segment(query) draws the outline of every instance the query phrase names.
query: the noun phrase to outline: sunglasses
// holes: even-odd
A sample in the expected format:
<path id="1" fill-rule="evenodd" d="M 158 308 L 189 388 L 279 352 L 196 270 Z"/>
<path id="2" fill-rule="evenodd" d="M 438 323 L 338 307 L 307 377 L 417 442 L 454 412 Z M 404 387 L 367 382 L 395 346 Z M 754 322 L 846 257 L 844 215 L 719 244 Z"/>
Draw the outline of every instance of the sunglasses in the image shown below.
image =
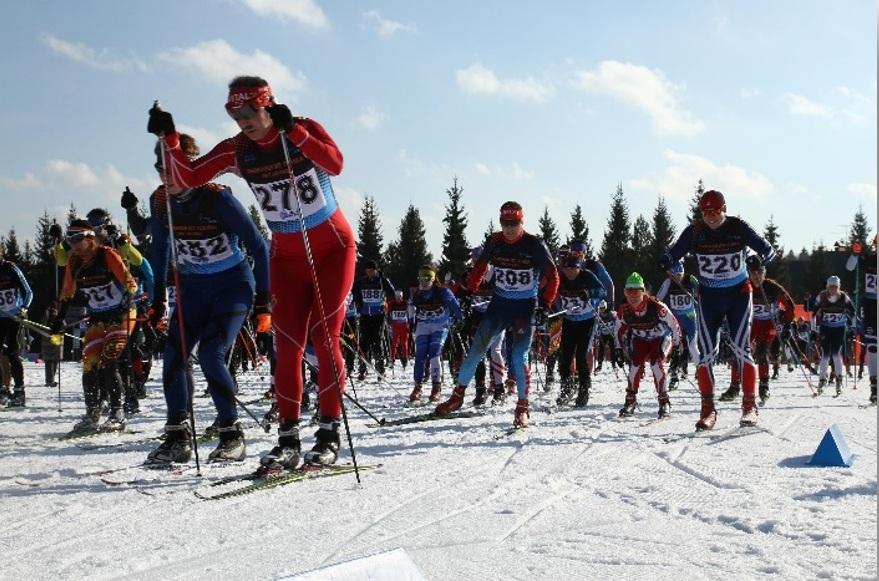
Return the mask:
<path id="1" fill-rule="evenodd" d="M 514 220 L 501 220 L 501 223 L 500 221 L 502 227 L 510 227 L 517 226 L 522 223 L 521 222 Z"/>
<path id="2" fill-rule="evenodd" d="M 95 235 L 90 232 L 77 232 L 79 233 L 70 234 L 66 236 L 66 240 L 69 244 L 73 245 L 83 241 L 84 239 L 93 237 Z"/>
<path id="3" fill-rule="evenodd" d="M 721 214 L 722 210 L 718 209 L 702 209 L 702 214 L 706 216 L 716 216 Z"/>
<path id="4" fill-rule="evenodd" d="M 236 108 L 229 108 L 227 105 L 227 113 L 236 121 L 243 121 L 251 119 L 258 113 L 258 109 L 252 105 L 246 104 Z"/>
<path id="5" fill-rule="evenodd" d="M 629 295 L 637 295 L 646 291 L 643 289 L 627 288 L 625 289 L 624 290 L 624 294 Z"/>

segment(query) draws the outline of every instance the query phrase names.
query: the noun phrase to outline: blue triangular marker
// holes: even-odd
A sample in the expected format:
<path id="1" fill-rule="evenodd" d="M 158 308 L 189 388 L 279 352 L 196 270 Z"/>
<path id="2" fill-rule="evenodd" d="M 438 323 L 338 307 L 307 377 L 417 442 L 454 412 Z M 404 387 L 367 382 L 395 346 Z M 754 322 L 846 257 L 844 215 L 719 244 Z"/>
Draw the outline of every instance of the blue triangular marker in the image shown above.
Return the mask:
<path id="1" fill-rule="evenodd" d="M 816 466 L 826 466 L 847 467 L 851 466 L 853 460 L 853 456 L 848 447 L 842 432 L 837 424 L 833 424 L 827 431 L 808 464 Z"/>

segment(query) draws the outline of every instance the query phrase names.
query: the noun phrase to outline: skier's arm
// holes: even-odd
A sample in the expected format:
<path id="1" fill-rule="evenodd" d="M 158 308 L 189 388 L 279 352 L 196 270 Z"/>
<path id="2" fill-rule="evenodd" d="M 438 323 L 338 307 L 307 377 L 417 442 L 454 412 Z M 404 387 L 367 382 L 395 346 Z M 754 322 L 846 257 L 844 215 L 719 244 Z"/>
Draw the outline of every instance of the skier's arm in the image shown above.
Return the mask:
<path id="1" fill-rule="evenodd" d="M 764 264 L 769 264 L 777 257 L 774 249 L 764 238 L 757 234 L 749 224 L 743 220 L 739 219 L 742 235 L 745 242 L 749 247 L 759 254 Z"/>
<path id="2" fill-rule="evenodd" d="M 136 266 L 140 266 L 144 259 L 141 253 L 136 249 L 127 236 L 125 236 L 123 241 L 118 248 L 119 253 L 128 264 Z"/>
<path id="3" fill-rule="evenodd" d="M 396 290 L 394 286 L 389 279 L 385 276 L 381 274 L 382 287 L 383 287 L 386 298 L 390 300 L 394 297 Z"/>
<path id="4" fill-rule="evenodd" d="M 673 344 L 676 348 L 681 342 L 681 333 L 679 325 L 676 319 L 669 308 L 665 304 L 660 301 L 657 301 L 659 307 L 658 312 L 661 322 L 672 332 Z"/>
<path id="5" fill-rule="evenodd" d="M 606 297 L 610 297 L 611 301 L 615 295 L 615 288 L 614 283 L 609 273 L 602 263 L 596 261 L 596 272 L 594 273 L 602 284 L 606 292 Z"/>
<path id="6" fill-rule="evenodd" d="M 495 243 L 493 235 L 484 245 L 484 249 L 479 258 L 474 264 L 467 281 L 467 289 L 472 295 L 477 293 L 481 284 L 489 269 L 489 261 L 493 252 Z"/>
<path id="7" fill-rule="evenodd" d="M 165 150 L 165 167 L 170 169 L 170 176 L 174 183 L 182 187 L 196 187 L 206 184 L 219 175 L 229 172 L 238 174 L 236 152 L 233 139 L 226 139 L 222 141 L 206 154 L 194 160 L 189 159 L 180 146 L 179 133 L 173 133 L 164 136 Z"/>
<path id="8" fill-rule="evenodd" d="M 664 301 L 670 289 L 671 284 L 671 280 L 667 277 L 662 283 L 657 292 L 655 298 L 660 301 Z"/>
<path id="9" fill-rule="evenodd" d="M 343 168 L 343 156 L 337 145 L 323 126 L 311 119 L 298 116 L 292 130 L 286 136 L 300 149 L 305 156 L 332 176 L 339 175 Z"/>
<path id="10" fill-rule="evenodd" d="M 685 256 L 690 251 L 692 243 L 693 235 L 692 231 L 693 225 L 689 224 L 681 233 L 677 240 L 666 252 L 661 259 L 661 262 L 665 262 L 670 266 Z"/>
<path id="11" fill-rule="evenodd" d="M 149 261 L 145 257 L 139 267 L 142 275 L 144 291 L 150 301 L 154 300 L 154 275 L 152 267 Z"/>
<path id="12" fill-rule="evenodd" d="M 53 249 L 56 265 L 63 267 L 67 265 L 69 258 L 69 248 L 65 247 L 65 242 L 63 241 L 56 244 Z"/>
<path id="13" fill-rule="evenodd" d="M 156 195 L 153 201 L 149 223 L 151 238 L 151 244 L 149 253 L 153 261 L 154 269 L 154 300 L 162 302 L 166 301 L 165 290 L 167 282 L 166 278 L 168 270 L 169 256 L 169 235 L 167 227 L 162 221 L 165 213 L 161 206 L 163 202 L 159 199 L 164 197 L 164 192 L 160 195 Z"/>
<path id="14" fill-rule="evenodd" d="M 558 270 L 544 241 L 537 239 L 538 248 L 536 255 L 536 267 L 540 271 L 543 284 L 539 297 L 540 304 L 549 305 L 555 300 L 560 282 Z"/>
<path id="15" fill-rule="evenodd" d="M 27 309 L 30 305 L 33 298 L 33 292 L 25 276 L 18 266 L 12 263 L 9 263 L 13 271 L 19 280 L 19 285 L 22 292 L 22 302 L 21 309 Z"/>
<path id="16" fill-rule="evenodd" d="M 119 254 L 108 247 L 105 251 L 105 260 L 108 268 L 117 280 L 127 292 L 133 295 L 137 290 L 137 283 L 131 275 L 122 258 Z"/>
<path id="17" fill-rule="evenodd" d="M 444 303 L 452 314 L 455 321 L 460 321 L 464 318 L 458 301 L 452 292 L 447 288 L 443 288 L 442 291 Z"/>
<path id="18" fill-rule="evenodd" d="M 219 218 L 228 225 L 242 240 L 248 253 L 253 259 L 253 271 L 256 283 L 256 294 L 266 294 L 269 290 L 269 262 L 267 246 L 265 240 L 259 232 L 255 224 L 243 206 L 228 188 L 223 188 L 215 194 L 217 198 L 215 207 Z"/>
<path id="19" fill-rule="evenodd" d="M 75 281 L 72 270 L 71 265 L 67 263 L 64 270 L 62 287 L 59 298 L 63 304 L 73 298 L 77 290 Z"/>

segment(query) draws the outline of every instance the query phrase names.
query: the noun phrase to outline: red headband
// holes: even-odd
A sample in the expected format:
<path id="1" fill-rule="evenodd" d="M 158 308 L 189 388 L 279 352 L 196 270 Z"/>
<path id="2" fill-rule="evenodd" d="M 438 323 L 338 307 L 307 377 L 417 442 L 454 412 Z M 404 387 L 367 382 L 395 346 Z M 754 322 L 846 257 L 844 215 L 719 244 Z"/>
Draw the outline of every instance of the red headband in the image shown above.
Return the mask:
<path id="1" fill-rule="evenodd" d="M 260 107 L 269 107 L 272 103 L 272 92 L 270 86 L 264 86 L 262 87 L 243 87 L 231 89 L 225 106 L 228 111 L 234 110 L 247 105 L 252 105 Z"/>

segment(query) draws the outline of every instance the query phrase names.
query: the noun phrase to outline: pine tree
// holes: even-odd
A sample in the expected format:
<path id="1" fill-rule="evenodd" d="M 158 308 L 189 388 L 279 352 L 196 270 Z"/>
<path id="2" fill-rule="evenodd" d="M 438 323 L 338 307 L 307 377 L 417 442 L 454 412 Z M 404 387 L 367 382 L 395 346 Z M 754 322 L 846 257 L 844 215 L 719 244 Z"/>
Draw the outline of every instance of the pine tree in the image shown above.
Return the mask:
<path id="1" fill-rule="evenodd" d="M 776 254 L 776 259 L 767 266 L 767 276 L 774 279 L 786 287 L 789 285 L 790 279 L 785 258 L 784 248 L 779 243 L 780 234 L 777 226 L 774 222 L 774 216 L 771 215 L 764 229 L 763 236 L 773 248 Z"/>
<path id="2" fill-rule="evenodd" d="M 432 254 L 427 250 L 426 231 L 418 209 L 411 203 L 398 228 L 399 239 L 389 244 L 385 256 L 385 273 L 399 290 L 417 285 L 417 272 L 421 265 L 432 263 Z"/>
<path id="3" fill-rule="evenodd" d="M 439 267 L 441 273 L 451 273 L 454 280 L 459 280 L 466 268 L 466 264 L 469 258 L 469 245 L 466 237 L 467 217 L 461 202 L 463 190 L 458 184 L 455 176 L 452 186 L 446 190 L 449 200 L 443 220 L 446 226 L 445 232 L 443 237 L 442 256 Z"/>
<path id="4" fill-rule="evenodd" d="M 849 246 L 858 241 L 865 248 L 869 246 L 871 230 L 867 216 L 864 214 L 862 205 L 860 205 L 855 215 L 852 222 L 849 234 L 848 241 Z"/>
<path id="5" fill-rule="evenodd" d="M 651 238 L 648 253 L 648 258 L 643 267 L 645 272 L 640 273 L 652 281 L 658 282 L 664 279 L 664 274 L 658 270 L 658 264 L 661 257 L 676 240 L 675 228 L 663 196 L 660 195 L 653 213 Z"/>
<path id="6" fill-rule="evenodd" d="M 483 237 L 483 241 L 487 241 L 497 230 L 492 219 L 489 223 L 487 229 L 484 233 Z"/>
<path id="7" fill-rule="evenodd" d="M 360 214 L 358 222 L 358 257 L 360 261 L 366 261 L 375 260 L 380 266 L 383 258 L 382 254 L 383 238 L 381 232 L 381 220 L 376 205 L 374 197 L 370 196 L 366 196 Z"/>
<path id="8" fill-rule="evenodd" d="M 806 271 L 805 283 L 804 285 L 807 292 L 811 293 L 813 297 L 825 288 L 828 269 L 827 251 L 823 243 L 819 243 L 812 251 L 809 257 L 809 262 Z"/>
<path id="9" fill-rule="evenodd" d="M 632 257 L 631 266 L 632 270 L 639 272 L 645 281 L 649 293 L 656 288 L 655 284 L 658 278 L 654 264 L 650 259 L 650 250 L 652 247 L 652 236 L 649 222 L 640 214 L 635 220 L 632 231 L 631 245 Z"/>
<path id="10" fill-rule="evenodd" d="M 255 204 L 248 205 L 248 212 L 252 220 L 256 226 L 258 231 L 265 240 L 270 240 L 270 234 L 268 230 L 263 223 L 261 213 Z"/>
<path id="11" fill-rule="evenodd" d="M 569 243 L 574 240 L 580 240 L 586 244 L 590 255 L 592 254 L 592 243 L 589 239 L 589 228 L 583 217 L 581 205 L 577 204 L 574 210 L 571 214 L 571 219 L 570 223 L 571 235 L 567 242 Z"/>
<path id="12" fill-rule="evenodd" d="M 620 284 L 632 270 L 632 253 L 629 244 L 631 237 L 631 225 L 627 203 L 620 183 L 612 197 L 610 212 L 601 247 L 600 258 L 615 283 L 616 295 L 614 303 L 621 302 L 624 285 Z"/>
<path id="13" fill-rule="evenodd" d="M 556 256 L 560 244 L 560 240 L 557 226 L 548 211 L 548 207 L 545 206 L 543 214 L 538 222 L 540 233 L 552 256 Z"/>
<path id="14" fill-rule="evenodd" d="M 705 191 L 703 180 L 699 179 L 692 198 L 691 199 L 689 205 L 689 219 L 691 223 L 701 220 L 701 210 L 699 209 L 699 205 L 702 195 Z"/>
<path id="15" fill-rule="evenodd" d="M 5 239 L 4 244 L 5 253 L 4 254 L 6 259 L 15 263 L 18 265 L 24 265 L 24 258 L 18 243 L 15 228 L 12 228 Z"/>
<path id="16" fill-rule="evenodd" d="M 77 211 L 73 203 L 71 203 L 67 213 L 67 226 L 69 227 L 74 219 L 78 219 Z"/>
<path id="17" fill-rule="evenodd" d="M 63 275 L 63 269 L 57 267 L 53 250 L 54 241 L 49 234 L 49 229 L 55 221 L 49 217 L 48 212 L 44 210 L 43 215 L 38 218 L 35 234 L 34 257 L 34 262 L 27 274 L 29 283 L 34 290 L 34 297 L 30 309 L 34 316 L 38 316 L 43 313 L 51 301 L 55 299 L 60 289 L 61 280 Z"/>

